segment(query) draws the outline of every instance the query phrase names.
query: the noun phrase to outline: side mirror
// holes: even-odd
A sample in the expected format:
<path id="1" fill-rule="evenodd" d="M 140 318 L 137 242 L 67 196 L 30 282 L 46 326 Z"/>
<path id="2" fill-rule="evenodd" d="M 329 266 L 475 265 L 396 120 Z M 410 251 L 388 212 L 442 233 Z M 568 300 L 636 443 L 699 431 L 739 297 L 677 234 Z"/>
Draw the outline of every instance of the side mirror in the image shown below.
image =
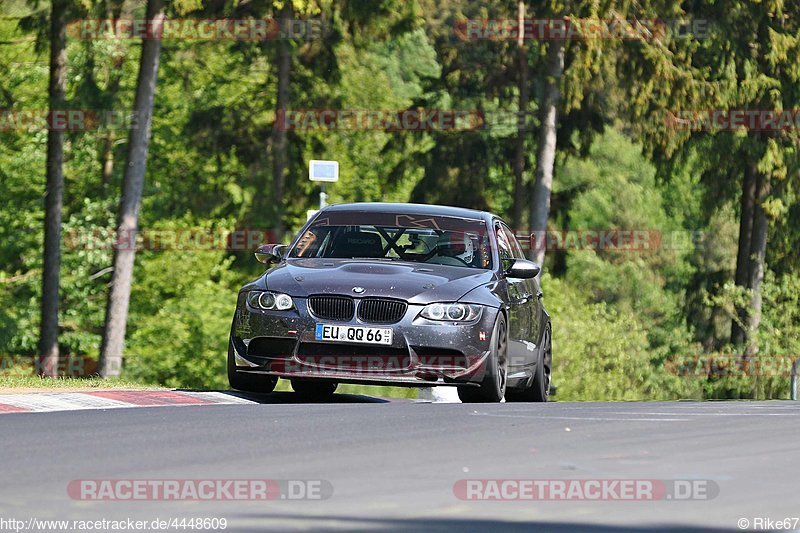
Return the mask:
<path id="1" fill-rule="evenodd" d="M 286 245 L 280 244 L 267 244 L 259 246 L 255 251 L 254 254 L 257 260 L 258 261 L 265 264 L 272 264 L 280 262 L 283 258 L 286 251 Z"/>
<path id="2" fill-rule="evenodd" d="M 534 278 L 539 274 L 541 269 L 535 262 L 523 259 L 515 259 L 506 271 L 506 276 L 510 278 L 521 279 L 530 279 Z"/>

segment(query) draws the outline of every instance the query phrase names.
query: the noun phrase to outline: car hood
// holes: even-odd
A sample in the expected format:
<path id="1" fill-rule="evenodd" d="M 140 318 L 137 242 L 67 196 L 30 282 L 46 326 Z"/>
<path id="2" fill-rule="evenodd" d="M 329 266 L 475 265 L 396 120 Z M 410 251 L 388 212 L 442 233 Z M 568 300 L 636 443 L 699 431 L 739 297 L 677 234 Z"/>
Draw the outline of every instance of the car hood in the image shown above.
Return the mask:
<path id="1" fill-rule="evenodd" d="M 288 259 L 266 273 L 266 289 L 287 293 L 293 297 L 306 297 L 313 294 L 339 294 L 361 297 L 377 296 L 403 299 L 412 304 L 425 304 L 438 301 L 456 301 L 477 287 L 495 281 L 495 276 L 492 271 L 452 266 L 362 260 L 336 259 Z M 355 287 L 363 288 L 364 292 L 359 294 L 354 291 Z"/>

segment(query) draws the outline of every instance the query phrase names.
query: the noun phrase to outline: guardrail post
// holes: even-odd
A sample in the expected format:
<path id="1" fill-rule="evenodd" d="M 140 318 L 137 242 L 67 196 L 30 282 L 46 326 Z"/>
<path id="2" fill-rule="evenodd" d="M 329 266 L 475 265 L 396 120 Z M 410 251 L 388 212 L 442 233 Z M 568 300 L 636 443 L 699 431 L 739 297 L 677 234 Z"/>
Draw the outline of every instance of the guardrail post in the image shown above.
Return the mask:
<path id="1" fill-rule="evenodd" d="M 798 367 L 800 364 L 800 359 L 796 359 L 793 364 L 791 371 L 791 400 L 797 401 L 800 394 L 799 387 L 800 389 L 800 384 L 798 381 Z"/>

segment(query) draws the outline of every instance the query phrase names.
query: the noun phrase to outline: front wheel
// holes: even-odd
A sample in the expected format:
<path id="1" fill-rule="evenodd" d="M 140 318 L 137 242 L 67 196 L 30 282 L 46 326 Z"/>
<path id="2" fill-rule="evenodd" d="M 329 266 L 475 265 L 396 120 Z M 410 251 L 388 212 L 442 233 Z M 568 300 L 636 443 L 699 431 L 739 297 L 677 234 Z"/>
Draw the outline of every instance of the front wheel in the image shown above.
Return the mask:
<path id="1" fill-rule="evenodd" d="M 507 368 L 507 323 L 504 315 L 500 313 L 495 323 L 492 335 L 490 352 L 485 365 L 485 373 L 483 379 L 478 387 L 458 387 L 458 393 L 460 400 L 464 403 L 480 403 L 499 402 L 504 398 L 506 386 Z"/>
<path id="2" fill-rule="evenodd" d="M 241 391 L 257 393 L 272 393 L 277 383 L 278 377 L 260 374 L 250 374 L 236 371 L 235 357 L 232 337 L 229 341 L 229 346 L 227 360 L 227 370 L 228 380 L 231 388 Z"/>

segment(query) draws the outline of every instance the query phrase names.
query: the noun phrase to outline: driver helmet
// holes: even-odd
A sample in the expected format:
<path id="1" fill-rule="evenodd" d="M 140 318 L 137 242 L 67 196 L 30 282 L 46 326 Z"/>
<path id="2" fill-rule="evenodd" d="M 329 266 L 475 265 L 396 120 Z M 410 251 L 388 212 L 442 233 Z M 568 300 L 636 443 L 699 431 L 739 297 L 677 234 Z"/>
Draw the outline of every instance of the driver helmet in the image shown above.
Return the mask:
<path id="1" fill-rule="evenodd" d="M 467 263 L 472 263 L 474 256 L 474 246 L 472 240 L 468 234 L 464 233 L 447 232 L 440 236 L 437 243 L 437 252 L 439 255 L 455 257 Z"/>

